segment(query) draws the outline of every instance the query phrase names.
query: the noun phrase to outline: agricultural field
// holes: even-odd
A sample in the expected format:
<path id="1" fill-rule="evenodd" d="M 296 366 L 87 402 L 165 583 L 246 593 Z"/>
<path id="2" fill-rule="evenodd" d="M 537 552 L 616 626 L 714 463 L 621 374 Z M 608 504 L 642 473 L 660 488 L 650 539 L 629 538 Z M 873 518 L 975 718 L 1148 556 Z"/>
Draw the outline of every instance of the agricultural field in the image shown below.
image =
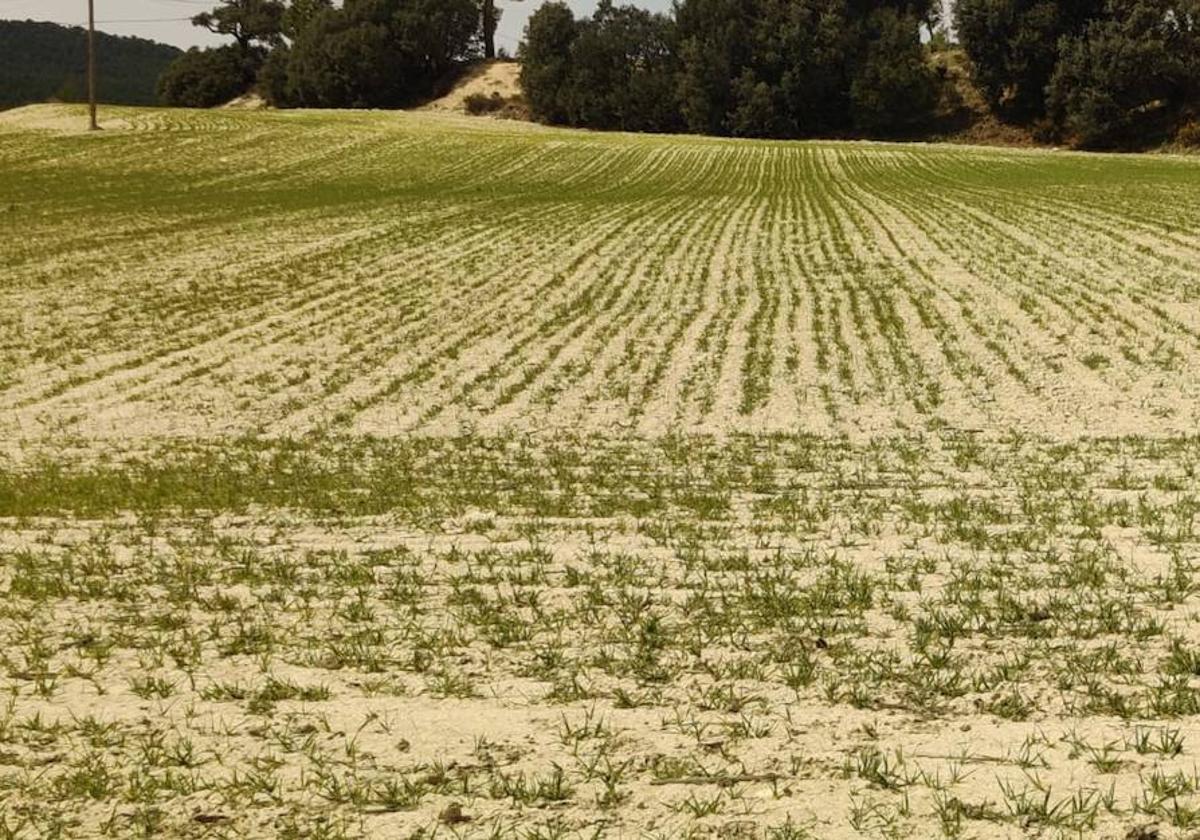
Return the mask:
<path id="1" fill-rule="evenodd" d="M 78 108 L 37 105 L 0 118 L 0 838 L 726 838 L 1194 838 L 1200 834 L 1200 159 L 863 143 L 782 143 L 595 134 L 439 114 L 106 110 L 106 131 L 89 136 Z"/>

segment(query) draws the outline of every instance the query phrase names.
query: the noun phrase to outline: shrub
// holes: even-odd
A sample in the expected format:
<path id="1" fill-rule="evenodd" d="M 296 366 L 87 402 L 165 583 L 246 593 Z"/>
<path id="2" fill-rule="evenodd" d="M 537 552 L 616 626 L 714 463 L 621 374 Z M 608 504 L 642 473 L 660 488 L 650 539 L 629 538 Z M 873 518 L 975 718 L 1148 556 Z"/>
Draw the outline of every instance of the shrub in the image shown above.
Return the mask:
<path id="1" fill-rule="evenodd" d="M 489 95 L 481 93 L 471 94 L 464 99 L 464 106 L 467 113 L 476 116 L 494 113 L 505 108 L 508 100 L 496 91 Z"/>
<path id="2" fill-rule="evenodd" d="M 247 92 L 254 83 L 257 59 L 261 60 L 261 53 L 253 52 L 250 59 L 234 46 L 212 49 L 191 49 L 169 65 L 158 81 L 158 96 L 164 105 L 176 107 L 208 108 L 223 104 Z"/>
<path id="3" fill-rule="evenodd" d="M 1181 147 L 1191 149 L 1200 149 L 1200 120 L 1193 119 L 1184 124 L 1177 132 L 1175 140 L 1176 144 Z"/>

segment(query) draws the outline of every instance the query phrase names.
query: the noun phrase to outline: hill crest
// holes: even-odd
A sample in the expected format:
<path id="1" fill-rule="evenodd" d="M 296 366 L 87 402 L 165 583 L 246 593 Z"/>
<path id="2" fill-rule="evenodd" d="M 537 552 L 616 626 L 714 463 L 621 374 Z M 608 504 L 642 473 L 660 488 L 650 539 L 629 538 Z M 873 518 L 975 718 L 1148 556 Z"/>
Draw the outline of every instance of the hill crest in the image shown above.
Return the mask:
<path id="1" fill-rule="evenodd" d="M 53 100 L 67 102 L 82 101 L 86 95 L 86 31 L 82 28 L 30 20 L 0 20 L 0 109 Z M 97 32 L 96 41 L 99 65 L 98 88 L 99 99 L 109 104 L 152 105 L 157 103 L 156 84 L 163 69 L 182 52 L 176 47 L 141 38 Z"/>

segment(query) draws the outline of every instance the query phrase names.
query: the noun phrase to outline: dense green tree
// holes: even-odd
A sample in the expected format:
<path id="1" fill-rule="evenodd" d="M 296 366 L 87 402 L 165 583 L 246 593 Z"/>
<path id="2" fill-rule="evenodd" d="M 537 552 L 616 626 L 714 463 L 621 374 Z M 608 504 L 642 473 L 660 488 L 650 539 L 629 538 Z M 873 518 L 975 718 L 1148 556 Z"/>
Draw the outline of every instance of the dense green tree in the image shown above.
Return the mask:
<path id="1" fill-rule="evenodd" d="M 225 103 L 243 93 L 252 86 L 262 56 L 256 53 L 247 58 L 238 47 L 229 46 L 213 49 L 191 49 L 178 58 L 163 72 L 158 82 L 158 94 L 163 104 L 176 107 L 209 108 Z"/>
<path id="2" fill-rule="evenodd" d="M 474 0 L 348 0 L 342 8 L 321 9 L 297 37 L 288 59 L 286 91 L 294 103 L 315 107 L 395 107 L 408 105 L 430 95 L 438 85 L 461 61 L 474 55 L 478 39 L 478 7 Z"/>
<path id="3" fill-rule="evenodd" d="M 321 12 L 333 8 L 333 0 L 291 0 L 283 16 L 281 25 L 282 33 L 287 39 L 294 41 Z"/>
<path id="4" fill-rule="evenodd" d="M 1134 145 L 1163 136 L 1173 127 L 1173 117 L 1194 102 L 1200 78 L 1200 7 L 1194 2 L 1181 4 L 1170 0 L 1109 0 L 1104 16 L 1091 21 L 1081 35 L 1065 38 L 1059 46 L 1061 55 L 1048 90 L 1050 112 L 1060 126 L 1081 145 L 1099 147 Z"/>
<path id="5" fill-rule="evenodd" d="M 1058 133 L 1083 146 L 1141 146 L 1164 138 L 1197 107 L 1197 90 L 1200 80 L 1200 0 L 959 0 L 956 14 L 957 28 L 972 64 L 975 79 L 992 108 L 1003 117 L 1020 122 L 1036 122 L 1047 135 Z"/>
<path id="6" fill-rule="evenodd" d="M 1077 36 L 1102 9 L 1104 0 L 957 0 L 955 7 L 955 27 L 959 38 L 972 63 L 973 78 L 987 102 L 1000 116 L 1013 121 L 1031 121 L 1044 115 L 1046 111 L 1045 91 L 1057 66 L 1059 41 L 1063 38 Z"/>
<path id="7" fill-rule="evenodd" d="M 522 83 L 534 115 L 546 121 L 597 128 L 639 131 L 668 131 L 683 127 L 674 97 L 676 68 L 673 22 L 668 17 L 629 6 L 618 7 L 610 0 L 601 0 L 594 16 L 577 21 L 564 3 L 546 3 L 531 17 L 521 49 Z"/>
<path id="8" fill-rule="evenodd" d="M 192 49 L 180 56 L 160 77 L 158 87 L 160 98 L 164 104 L 186 107 L 212 107 L 239 96 L 254 86 L 260 69 L 273 47 L 284 45 L 283 30 L 287 8 L 282 0 L 223 0 L 214 9 L 198 14 L 192 18 L 193 25 L 233 38 L 234 46 L 206 50 Z"/>
<path id="9" fill-rule="evenodd" d="M 758 78 L 753 69 L 746 67 L 732 85 L 733 109 L 724 122 L 724 126 L 733 136 L 748 137 L 760 137 L 781 136 L 789 133 L 794 129 L 787 121 L 786 112 L 778 100 L 775 88 Z"/>
<path id="10" fill-rule="evenodd" d="M 898 133 L 927 117 L 936 98 L 936 83 L 919 36 L 921 16 L 930 15 L 929 0 L 680 0 L 673 19 L 603 1 L 593 18 L 576 21 L 564 5 L 548 5 L 531 20 L 523 52 L 523 84 L 537 117 L 581 126 L 643 130 L 676 130 L 754 137 L 798 137 L 861 130 L 877 133 Z"/>
<path id="11" fill-rule="evenodd" d="M 932 14 L 928 0 L 684 0 L 677 8 L 681 69 L 678 91 L 680 107 L 688 126 L 694 131 L 745 136 L 807 136 L 842 132 L 855 128 L 883 134 L 901 129 L 896 120 L 907 124 L 928 116 L 936 88 L 932 72 L 927 68 L 919 34 L 920 20 Z"/>
<path id="12" fill-rule="evenodd" d="M 285 44 L 272 50 L 257 72 L 257 90 L 266 102 L 273 107 L 286 108 L 295 106 L 297 102 L 289 78 L 289 64 L 291 60 L 291 48 Z"/>
<path id="13" fill-rule="evenodd" d="M 589 19 L 580 22 L 570 49 L 571 76 L 564 103 L 570 124 L 635 131 L 666 131 L 680 126 L 674 101 L 675 63 L 673 41 L 674 28 L 667 17 L 630 6 L 617 7 L 609 0 L 600 0 L 596 13 Z"/>
<path id="14" fill-rule="evenodd" d="M 379 107 L 403 100 L 403 88 L 398 57 L 386 25 L 366 23 L 351 24 L 341 12 L 331 11 L 315 19 L 293 45 L 287 66 L 287 88 L 293 103 L 309 107 Z"/>
<path id="15" fill-rule="evenodd" d="M 917 21 L 912 12 L 902 13 L 893 7 L 874 10 L 868 21 L 869 34 L 863 58 L 857 64 L 850 90 L 851 110 L 854 123 L 858 130 L 873 135 L 901 134 L 916 129 L 926 122 L 936 102 L 938 92 L 936 79 L 925 56 L 925 51 L 919 40 Z"/>
<path id="16" fill-rule="evenodd" d="M 551 123 L 565 123 L 568 119 L 567 101 L 571 82 L 572 46 L 579 33 L 574 14 L 564 2 L 553 0 L 539 7 L 530 17 L 519 51 L 521 84 L 534 116 Z"/>
<path id="17" fill-rule="evenodd" d="M 767 15 L 759 15 L 761 3 L 756 0 L 686 0 L 675 8 L 681 68 L 677 92 L 682 116 L 690 131 L 709 134 L 730 134 L 729 117 L 739 108 L 738 97 L 752 96 L 760 81 L 753 67 L 755 18 L 768 29 Z"/>
<path id="18" fill-rule="evenodd" d="M 279 44 L 282 38 L 286 8 L 282 0 L 222 0 L 213 10 L 200 13 L 192 18 L 192 24 L 218 34 L 232 37 L 244 56 L 250 57 L 256 54 L 256 47 L 271 47 Z"/>

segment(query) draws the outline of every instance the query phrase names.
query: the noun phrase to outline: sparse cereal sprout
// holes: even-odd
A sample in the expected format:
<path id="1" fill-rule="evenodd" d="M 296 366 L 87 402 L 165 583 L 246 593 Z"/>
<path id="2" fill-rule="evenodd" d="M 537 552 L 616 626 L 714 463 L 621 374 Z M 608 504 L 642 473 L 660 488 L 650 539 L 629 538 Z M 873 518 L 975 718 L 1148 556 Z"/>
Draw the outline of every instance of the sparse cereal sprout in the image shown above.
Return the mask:
<path id="1" fill-rule="evenodd" d="M 427 114 L 116 110 L 102 138 L 73 133 L 79 108 L 42 106 L 0 114 L 0 209 L 0 366 L 0 836 L 445 837 L 761 837 L 1189 837 L 1200 828 L 1200 785 L 1196 773 L 1200 592 L 1200 393 L 1200 162 L 1180 155 L 1125 158 L 929 145 L 766 143 L 580 133 Z"/>

